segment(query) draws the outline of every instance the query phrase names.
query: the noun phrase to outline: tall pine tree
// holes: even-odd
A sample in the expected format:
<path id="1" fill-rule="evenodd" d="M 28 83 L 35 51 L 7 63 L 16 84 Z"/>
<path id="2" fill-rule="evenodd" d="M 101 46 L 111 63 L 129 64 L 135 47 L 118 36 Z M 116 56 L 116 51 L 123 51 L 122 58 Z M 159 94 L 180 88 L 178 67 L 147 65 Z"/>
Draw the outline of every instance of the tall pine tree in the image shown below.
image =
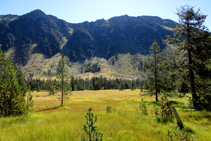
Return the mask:
<path id="1" fill-rule="evenodd" d="M 65 97 L 66 96 L 68 95 L 68 91 L 70 90 L 68 83 L 69 80 L 68 71 L 66 67 L 66 63 L 65 60 L 64 55 L 63 55 L 61 60 L 59 64 L 59 73 L 57 77 L 59 81 L 59 86 L 61 90 L 61 106 L 63 105 Z"/>
<path id="2" fill-rule="evenodd" d="M 183 65 L 187 69 L 192 96 L 194 108 L 198 109 L 202 109 L 203 108 L 202 103 L 200 100 L 202 95 L 198 92 L 199 88 L 197 83 L 200 77 L 205 74 L 204 80 L 206 78 L 207 78 L 210 73 L 210 69 L 205 69 L 209 64 L 210 54 L 208 56 L 208 52 L 210 52 L 210 34 L 206 28 L 203 24 L 206 18 L 206 15 L 201 14 L 200 10 L 199 8 L 196 12 L 193 7 L 185 5 L 179 9 L 178 9 L 177 15 L 179 16 L 179 20 L 180 26 L 178 26 L 174 29 L 174 33 L 177 38 L 172 38 L 168 35 L 167 43 L 172 43 L 177 44 L 178 47 L 183 54 L 184 58 L 184 62 Z M 204 71 L 207 70 L 206 74 Z M 205 68 L 203 69 L 199 69 L 201 68 Z"/>
<path id="3" fill-rule="evenodd" d="M 149 91 L 152 92 L 154 91 L 155 93 L 155 100 L 158 101 L 158 94 L 160 90 L 161 86 L 160 84 L 161 78 L 161 70 L 162 54 L 160 47 L 155 39 L 154 41 L 151 47 L 150 46 L 151 52 L 151 53 L 148 57 L 147 55 L 147 59 L 144 63 L 144 65 L 146 69 L 148 77 L 148 81 Z"/>

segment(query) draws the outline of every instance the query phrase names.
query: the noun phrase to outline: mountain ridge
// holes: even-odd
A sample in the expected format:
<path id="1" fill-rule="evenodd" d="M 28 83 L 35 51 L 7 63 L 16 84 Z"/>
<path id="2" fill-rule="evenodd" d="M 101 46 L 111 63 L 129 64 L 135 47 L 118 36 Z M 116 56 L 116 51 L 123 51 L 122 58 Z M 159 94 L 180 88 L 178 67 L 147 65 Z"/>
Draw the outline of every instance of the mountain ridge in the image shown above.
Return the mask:
<path id="1" fill-rule="evenodd" d="M 177 23 L 171 20 L 162 18 L 155 16 L 143 16 L 133 17 L 126 15 L 113 17 L 107 20 L 103 19 L 97 20 L 93 22 L 70 23 L 51 15 L 47 15 L 42 11 L 38 9 L 21 16 L 13 15 L 8 15 L 0 16 L 0 40 L 1 48 L 14 63 L 23 67 L 27 65 L 34 55 L 39 54 L 43 55 L 43 59 L 49 59 L 54 58 L 55 55 L 62 54 L 68 58 L 70 62 L 78 62 L 82 65 L 86 60 L 90 60 L 95 57 L 99 58 L 103 58 L 108 61 L 108 65 L 112 65 L 109 61 L 109 59 L 120 54 L 128 54 L 134 55 L 139 54 L 146 55 L 150 53 L 150 47 L 153 41 L 157 40 L 162 50 L 166 45 L 162 43 L 162 39 L 166 39 L 166 35 L 174 36 L 173 35 L 172 27 L 173 29 Z"/>

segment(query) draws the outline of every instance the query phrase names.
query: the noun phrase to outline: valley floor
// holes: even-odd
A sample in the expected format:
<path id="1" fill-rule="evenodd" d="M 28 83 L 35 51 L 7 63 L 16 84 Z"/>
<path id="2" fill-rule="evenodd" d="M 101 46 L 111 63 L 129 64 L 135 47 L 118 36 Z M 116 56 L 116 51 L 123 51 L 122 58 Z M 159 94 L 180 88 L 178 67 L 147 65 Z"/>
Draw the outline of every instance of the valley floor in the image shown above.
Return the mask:
<path id="1" fill-rule="evenodd" d="M 82 135 L 86 135 L 82 128 L 85 123 L 85 115 L 87 112 L 89 107 L 92 107 L 92 111 L 98 119 L 96 123 L 99 131 L 103 133 L 103 140 L 120 141 L 160 140 L 167 140 L 168 130 L 173 132 L 178 130 L 175 118 L 172 122 L 163 123 L 158 122 L 151 112 L 155 104 L 154 100 L 154 96 L 142 96 L 139 89 L 134 91 L 128 90 L 121 91 L 117 90 L 101 90 L 99 91 L 79 91 L 73 92 L 68 101 L 65 101 L 65 106 L 61 107 L 59 106 L 60 102 L 58 98 L 61 93 L 57 93 L 53 96 L 49 96 L 47 92 L 33 92 L 34 112 L 28 115 L 16 117 L 0 118 L 0 140 L 4 141 L 13 140 L 63 140 L 76 141 L 81 140 Z M 194 140 L 206 141 L 211 140 L 211 113 L 204 111 L 196 111 L 189 108 L 188 98 L 168 98 L 176 108 L 183 122 L 185 127 L 189 132 L 189 136 Z M 141 115 L 140 113 L 139 106 L 142 98 L 143 98 L 148 110 L 148 115 Z M 112 106 L 114 112 L 110 113 L 105 112 L 108 105 Z"/>

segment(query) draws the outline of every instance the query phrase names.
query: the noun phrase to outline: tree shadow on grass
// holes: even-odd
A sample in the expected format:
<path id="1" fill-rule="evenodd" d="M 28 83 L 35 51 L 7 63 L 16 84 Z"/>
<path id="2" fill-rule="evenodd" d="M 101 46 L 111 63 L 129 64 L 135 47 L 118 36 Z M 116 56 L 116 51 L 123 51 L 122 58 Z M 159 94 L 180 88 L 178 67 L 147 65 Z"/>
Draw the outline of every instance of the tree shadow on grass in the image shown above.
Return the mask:
<path id="1" fill-rule="evenodd" d="M 187 107 L 184 103 L 179 101 L 169 100 L 170 104 L 171 105 L 177 107 L 181 107 L 179 108 L 183 107 L 186 107 L 187 109 Z M 147 103 L 151 103 L 155 105 L 159 106 L 161 101 L 144 101 Z"/>
<path id="2" fill-rule="evenodd" d="M 49 107 L 41 109 L 38 109 L 37 112 L 47 112 L 55 110 L 61 108 L 63 106 L 58 105 L 60 106 Z"/>
<path id="3" fill-rule="evenodd" d="M 201 112 L 199 116 L 198 114 L 196 115 L 189 115 L 186 117 L 190 118 L 194 118 L 196 120 L 200 120 L 204 119 L 204 118 L 209 120 L 210 121 L 211 121 L 211 114 L 209 113 L 202 112 L 202 114 Z M 210 123 L 210 124 L 211 124 L 211 123 Z"/>

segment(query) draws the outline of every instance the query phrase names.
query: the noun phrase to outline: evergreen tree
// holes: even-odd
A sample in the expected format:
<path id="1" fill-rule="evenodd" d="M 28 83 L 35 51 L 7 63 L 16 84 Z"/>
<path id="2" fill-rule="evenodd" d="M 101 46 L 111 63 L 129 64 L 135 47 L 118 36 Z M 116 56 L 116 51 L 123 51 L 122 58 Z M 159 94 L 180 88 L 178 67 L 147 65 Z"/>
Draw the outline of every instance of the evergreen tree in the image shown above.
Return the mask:
<path id="1" fill-rule="evenodd" d="M 20 86 L 20 90 L 23 96 L 25 96 L 27 91 L 27 83 L 25 77 L 25 76 L 22 72 L 21 68 L 19 67 L 16 72 L 16 74 L 19 86 Z"/>
<path id="2" fill-rule="evenodd" d="M 165 49 L 163 54 L 161 63 L 160 64 L 161 71 L 160 84 L 161 82 L 160 89 L 161 89 L 167 92 L 177 91 L 178 89 L 179 79 L 178 75 L 178 71 L 181 71 L 179 70 L 178 69 L 178 64 L 180 64 L 180 59 L 179 61 L 178 56 L 175 55 L 174 52 L 170 51 L 167 49 Z"/>
<path id="3" fill-rule="evenodd" d="M 151 47 L 150 46 L 151 52 L 151 53 L 148 57 L 147 55 L 147 59 L 144 63 L 145 69 L 146 67 L 148 77 L 148 81 L 149 91 L 151 92 L 155 91 L 155 96 L 156 96 L 155 100 L 158 101 L 158 93 L 160 90 L 161 86 L 160 81 L 161 83 L 161 68 L 162 54 L 160 47 L 157 42 L 158 41 L 154 41 Z"/>
<path id="4" fill-rule="evenodd" d="M 119 90 L 121 91 L 125 89 L 125 83 L 121 80 L 120 79 Z"/>
<path id="5" fill-rule="evenodd" d="M 193 7 L 189 6 L 185 6 L 181 7 L 178 11 L 177 15 L 179 16 L 179 20 L 180 26 L 177 26 L 174 30 L 175 36 L 177 36 L 177 38 L 172 38 L 168 35 L 167 43 L 172 43 L 177 44 L 177 45 L 182 52 L 184 56 L 184 62 L 183 66 L 185 66 L 188 73 L 189 81 L 192 95 L 193 103 L 194 108 L 198 109 L 202 109 L 203 105 L 201 101 L 200 101 L 202 94 L 197 90 L 200 90 L 200 87 L 196 88 L 201 84 L 196 84 L 201 81 L 197 80 L 202 80 L 209 77 L 210 75 L 210 70 L 206 67 L 209 66 L 210 52 L 210 34 L 207 30 L 205 26 L 203 26 L 203 24 L 207 16 L 200 13 L 200 9 L 196 11 L 195 11 Z M 199 79 L 202 78 L 204 79 Z"/>
<path id="6" fill-rule="evenodd" d="M 46 84 L 47 82 L 46 86 L 47 84 L 47 90 L 49 91 L 49 95 L 54 95 L 55 87 L 54 82 L 51 80 L 47 80 Z"/>
<path id="7" fill-rule="evenodd" d="M 93 116 L 95 115 L 91 112 L 92 108 L 90 108 L 89 107 L 88 112 L 85 116 L 86 120 L 86 124 L 84 125 L 83 126 L 83 130 L 87 133 L 88 137 L 88 140 L 91 141 L 102 141 L 103 135 L 102 133 L 98 131 L 97 126 L 95 126 L 95 124 L 97 120 L 97 116 Z M 85 140 L 83 141 L 87 140 L 85 136 L 82 140 Z"/>
<path id="8" fill-rule="evenodd" d="M 21 115 L 20 114 L 25 114 L 26 107 L 24 97 L 21 93 L 16 76 L 16 75 L 13 64 L 9 61 L 10 60 L 5 59 L 5 56 L 1 50 L 0 48 L 0 116 Z"/>
<path id="9" fill-rule="evenodd" d="M 26 99 L 27 97 L 27 106 L 26 104 L 27 108 L 27 113 L 28 113 L 33 110 L 33 99 L 32 101 L 33 97 L 31 93 L 31 89 L 29 85 L 28 93 Z"/>
<path id="10" fill-rule="evenodd" d="M 66 63 L 64 57 L 64 55 L 63 55 L 61 60 L 59 64 L 59 72 L 58 79 L 60 83 L 59 84 L 60 90 L 61 88 L 61 94 L 62 92 L 61 97 L 61 106 L 63 105 L 64 101 L 64 97 L 68 95 L 69 88 L 68 87 L 68 83 L 69 79 L 68 75 L 68 71 L 66 67 Z"/>

